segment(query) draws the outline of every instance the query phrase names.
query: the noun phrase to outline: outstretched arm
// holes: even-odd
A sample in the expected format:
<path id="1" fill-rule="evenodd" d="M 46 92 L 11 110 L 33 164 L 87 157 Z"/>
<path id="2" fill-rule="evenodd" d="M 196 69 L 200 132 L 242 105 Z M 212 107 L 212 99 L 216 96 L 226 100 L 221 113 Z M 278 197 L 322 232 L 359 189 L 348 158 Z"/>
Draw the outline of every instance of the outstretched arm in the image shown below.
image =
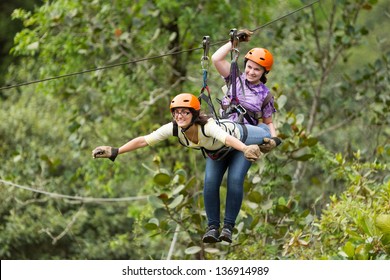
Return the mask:
<path id="1" fill-rule="evenodd" d="M 252 161 L 256 161 L 261 155 L 261 153 L 258 145 L 249 145 L 249 146 L 245 144 L 238 139 L 230 135 L 228 135 L 225 141 L 225 145 L 228 146 L 232 147 L 237 150 L 242 151 L 247 160 Z"/>
<path id="2" fill-rule="evenodd" d="M 132 151 L 136 149 L 142 148 L 148 145 L 146 141 L 145 140 L 144 136 L 140 136 L 131 140 L 119 148 L 118 154 L 121 154 L 126 153 Z"/>
<path id="3" fill-rule="evenodd" d="M 143 135 L 138 137 L 133 139 L 128 142 L 119 148 L 117 148 L 109 146 L 100 146 L 95 148 L 92 152 L 93 159 L 94 158 L 108 158 L 113 161 L 115 160 L 118 154 L 121 154 L 129 152 L 134 150 L 140 148 L 144 147 L 148 145 Z"/>
<path id="4" fill-rule="evenodd" d="M 247 145 L 242 142 L 238 139 L 230 135 L 229 134 L 226 138 L 225 143 L 226 146 L 232 147 L 237 150 L 239 151 L 243 151 L 246 146 L 247 148 Z"/>

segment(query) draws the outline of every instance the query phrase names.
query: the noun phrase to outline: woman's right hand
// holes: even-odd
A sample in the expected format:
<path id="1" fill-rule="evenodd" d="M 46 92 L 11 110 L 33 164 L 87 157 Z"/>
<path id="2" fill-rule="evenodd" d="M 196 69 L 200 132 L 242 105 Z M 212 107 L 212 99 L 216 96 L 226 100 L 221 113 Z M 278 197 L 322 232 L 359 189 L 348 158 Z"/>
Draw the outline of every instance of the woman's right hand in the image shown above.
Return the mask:
<path id="1" fill-rule="evenodd" d="M 98 146 L 100 147 L 96 147 L 92 152 L 93 159 L 94 158 L 108 158 L 112 161 L 116 161 L 115 160 L 118 154 L 119 149 L 109 146 Z"/>

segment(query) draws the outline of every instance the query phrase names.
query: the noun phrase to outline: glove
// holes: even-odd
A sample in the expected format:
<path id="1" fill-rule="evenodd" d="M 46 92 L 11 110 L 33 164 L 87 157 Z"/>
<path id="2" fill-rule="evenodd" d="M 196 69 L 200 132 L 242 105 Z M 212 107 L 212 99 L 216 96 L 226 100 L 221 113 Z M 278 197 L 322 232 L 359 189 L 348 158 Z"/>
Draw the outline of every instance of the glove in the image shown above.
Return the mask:
<path id="1" fill-rule="evenodd" d="M 237 32 L 237 36 L 239 40 L 239 42 L 249 42 L 250 40 L 250 38 L 253 33 L 253 32 L 247 29 L 241 29 L 243 30 L 238 30 Z"/>
<path id="2" fill-rule="evenodd" d="M 277 137 L 273 137 L 271 138 L 264 138 L 263 140 L 263 144 L 259 145 L 260 151 L 263 153 L 267 153 L 269 152 L 276 147 L 282 143 L 281 139 Z"/>
<path id="3" fill-rule="evenodd" d="M 112 161 L 114 162 L 118 154 L 119 149 L 117 148 L 112 147 L 108 146 L 99 146 L 92 151 L 92 154 L 93 158 L 108 158 Z"/>
<path id="4" fill-rule="evenodd" d="M 244 148 L 243 152 L 246 159 L 253 162 L 257 160 L 260 157 L 261 153 L 258 145 L 249 145 Z"/>

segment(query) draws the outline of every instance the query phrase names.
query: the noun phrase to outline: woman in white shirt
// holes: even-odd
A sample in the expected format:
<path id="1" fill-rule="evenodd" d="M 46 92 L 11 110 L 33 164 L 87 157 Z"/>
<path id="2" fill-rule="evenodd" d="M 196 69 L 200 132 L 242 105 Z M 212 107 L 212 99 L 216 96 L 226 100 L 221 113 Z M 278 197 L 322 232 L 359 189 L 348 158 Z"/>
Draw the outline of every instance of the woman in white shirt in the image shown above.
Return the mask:
<path id="1" fill-rule="evenodd" d="M 260 157 L 261 153 L 259 147 L 263 142 L 263 138 L 271 136 L 270 132 L 255 126 L 234 123 L 228 120 L 217 122 L 206 115 L 200 113 L 200 103 L 197 97 L 188 93 L 182 93 L 173 98 L 170 106 L 173 122 L 167 123 L 148 135 L 134 138 L 119 148 L 108 146 L 100 146 L 95 148 L 92 152 L 93 158 L 108 158 L 113 161 L 119 154 L 123 154 L 149 145 L 152 146 L 172 136 L 176 136 L 181 144 L 189 148 L 203 149 L 211 159 L 217 160 L 221 157 L 230 161 L 236 161 L 236 165 L 231 163 L 228 173 L 228 180 L 237 176 L 233 175 L 238 172 L 238 176 L 242 176 L 240 170 L 240 165 L 242 161 L 255 161 Z M 228 197 L 226 203 L 226 214 L 230 220 L 235 220 L 241 206 L 243 192 L 243 188 L 242 184 L 228 184 Z M 219 237 L 219 229 L 214 227 L 210 228 L 210 217 L 208 217 L 209 221 L 209 225 L 205 237 L 203 237 L 203 242 L 210 243 L 221 241 Z M 219 201 L 219 192 L 212 195 L 215 199 Z M 219 210 L 218 213 L 212 213 L 213 216 L 219 215 Z M 205 202 L 206 209 L 208 207 Z"/>

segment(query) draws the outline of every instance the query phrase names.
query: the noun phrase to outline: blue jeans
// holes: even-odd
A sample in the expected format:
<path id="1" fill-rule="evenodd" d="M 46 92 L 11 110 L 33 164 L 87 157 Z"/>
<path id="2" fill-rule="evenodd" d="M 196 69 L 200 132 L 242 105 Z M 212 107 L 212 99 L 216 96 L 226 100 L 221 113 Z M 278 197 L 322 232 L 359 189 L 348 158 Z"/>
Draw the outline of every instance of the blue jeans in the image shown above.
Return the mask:
<path id="1" fill-rule="evenodd" d="M 220 194 L 219 190 L 224 175 L 227 169 L 227 193 L 225 211 L 224 223 L 233 226 L 240 210 L 243 198 L 243 184 L 247 173 L 252 163 L 246 159 L 241 151 L 232 150 L 226 157 L 220 160 L 213 160 L 207 157 L 204 184 L 204 202 L 209 226 L 211 225 L 220 226 Z M 267 125 L 261 124 L 258 126 L 246 125 L 248 132 L 247 138 L 244 143 L 248 145 L 255 144 L 262 144 L 265 137 L 271 137 L 270 131 Z M 241 134 L 243 134 L 241 126 L 240 128 Z"/>

